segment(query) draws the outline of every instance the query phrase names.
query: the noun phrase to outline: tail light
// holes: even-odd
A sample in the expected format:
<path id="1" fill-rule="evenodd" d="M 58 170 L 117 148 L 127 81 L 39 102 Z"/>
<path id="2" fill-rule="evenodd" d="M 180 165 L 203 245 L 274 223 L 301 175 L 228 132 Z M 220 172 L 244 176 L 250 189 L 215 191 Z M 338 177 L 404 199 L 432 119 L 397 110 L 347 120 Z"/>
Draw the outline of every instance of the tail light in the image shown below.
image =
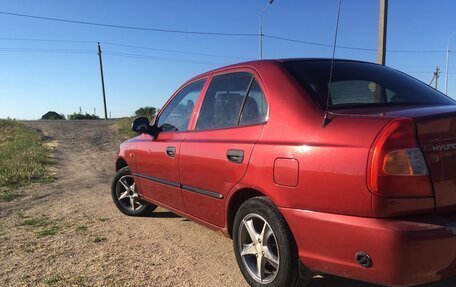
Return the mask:
<path id="1" fill-rule="evenodd" d="M 427 167 L 422 152 L 417 143 L 416 139 L 414 122 L 410 119 L 399 119 L 391 122 L 384 128 L 373 144 L 370 152 L 368 174 L 368 187 L 374 194 L 389 197 L 424 197 L 433 196 L 433 193 Z"/>

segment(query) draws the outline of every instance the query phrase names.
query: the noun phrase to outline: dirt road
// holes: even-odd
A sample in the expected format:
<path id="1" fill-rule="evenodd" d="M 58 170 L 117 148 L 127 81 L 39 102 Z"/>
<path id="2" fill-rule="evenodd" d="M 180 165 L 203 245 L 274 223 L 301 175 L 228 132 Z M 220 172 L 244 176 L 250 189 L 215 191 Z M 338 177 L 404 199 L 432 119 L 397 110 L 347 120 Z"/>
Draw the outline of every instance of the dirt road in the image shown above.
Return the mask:
<path id="1" fill-rule="evenodd" d="M 47 185 L 39 185 L 20 191 L 24 195 L 12 202 L 0 204 L 0 286 L 246 286 L 236 264 L 232 250 L 232 241 L 195 223 L 174 215 L 162 208 L 149 217 L 136 218 L 128 217 L 117 211 L 110 197 L 110 183 L 114 172 L 113 167 L 116 149 L 119 143 L 110 129 L 111 121 L 50 121 L 46 122 L 26 122 L 30 126 L 41 130 L 55 149 L 54 156 L 57 163 L 56 181 Z M 359 282 L 327 276 L 313 279 L 310 287 L 374 287 Z M 456 286 L 456 280 L 448 281 L 426 286 L 441 287 Z"/>

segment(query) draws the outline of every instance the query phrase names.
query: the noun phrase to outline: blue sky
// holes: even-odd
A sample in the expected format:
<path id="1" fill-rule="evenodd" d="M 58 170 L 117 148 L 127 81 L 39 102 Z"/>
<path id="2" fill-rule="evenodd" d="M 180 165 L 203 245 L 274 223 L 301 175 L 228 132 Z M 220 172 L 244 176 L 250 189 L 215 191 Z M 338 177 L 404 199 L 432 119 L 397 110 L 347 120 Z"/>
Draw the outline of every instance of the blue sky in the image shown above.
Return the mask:
<path id="1" fill-rule="evenodd" d="M 102 100 L 96 41 L 100 41 L 102 46 L 108 110 L 113 117 L 132 115 L 137 108 L 148 105 L 160 107 L 183 82 L 195 75 L 220 66 L 258 58 L 258 37 L 203 36 L 129 30 L 64 23 L 4 15 L 0 16 L 0 118 L 37 119 L 50 110 L 68 114 L 79 111 L 102 114 Z M 56 18 L 120 25 L 166 29 L 237 33 L 258 33 L 259 15 L 267 0 L 194 1 L 174 0 L 150 1 L 81 0 L 77 1 L 57 0 L 1 0 L 0 11 Z M 456 30 L 455 12 L 456 0 L 427 1 L 423 0 L 390 0 L 388 36 L 388 50 L 416 50 L 445 51 L 449 34 Z M 263 30 L 265 34 L 327 44 L 332 44 L 338 0 L 275 0 L 264 15 Z M 376 49 L 377 40 L 379 0 L 343 0 L 338 45 Z M 444 87 L 445 53 L 406 53 L 388 52 L 387 65 L 408 73 L 425 82 L 431 81 L 436 65 L 443 71 L 438 85 L 441 91 Z M 265 38 L 263 54 L 265 58 L 308 57 L 331 57 L 331 48 L 301 44 Z M 336 57 L 376 62 L 377 52 L 337 49 Z M 456 99 L 456 53 L 450 62 L 450 76 L 449 95 Z M 43 39 L 87 42 L 34 41 L 16 39 Z M 111 43 L 153 48 L 143 49 L 115 45 Z M 456 52 L 456 35 L 452 42 Z"/>

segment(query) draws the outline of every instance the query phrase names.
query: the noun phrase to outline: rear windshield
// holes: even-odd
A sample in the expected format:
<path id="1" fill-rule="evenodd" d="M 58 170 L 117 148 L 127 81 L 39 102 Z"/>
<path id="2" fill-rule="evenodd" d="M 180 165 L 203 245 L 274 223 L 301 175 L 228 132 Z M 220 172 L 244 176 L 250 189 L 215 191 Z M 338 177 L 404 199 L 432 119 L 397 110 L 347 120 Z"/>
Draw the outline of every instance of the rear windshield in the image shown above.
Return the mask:
<path id="1" fill-rule="evenodd" d="M 336 109 L 341 108 L 406 105 L 456 105 L 455 101 L 427 85 L 403 73 L 393 69 L 373 64 L 356 62 L 342 61 L 335 61 L 333 71 L 332 82 L 330 90 L 330 108 Z M 318 104 L 323 107 L 325 106 L 329 87 L 329 79 L 331 60 L 308 60 L 306 61 L 298 61 L 284 62 L 283 65 L 311 95 Z"/>

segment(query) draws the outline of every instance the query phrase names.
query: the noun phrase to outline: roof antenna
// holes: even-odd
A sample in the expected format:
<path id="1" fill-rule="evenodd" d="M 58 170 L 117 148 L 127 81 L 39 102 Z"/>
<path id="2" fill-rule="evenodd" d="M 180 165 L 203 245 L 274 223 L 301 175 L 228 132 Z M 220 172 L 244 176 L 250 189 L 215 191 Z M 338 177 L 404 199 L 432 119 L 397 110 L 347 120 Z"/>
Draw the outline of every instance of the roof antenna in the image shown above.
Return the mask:
<path id="1" fill-rule="evenodd" d="M 332 83 L 333 70 L 334 66 L 336 47 L 338 34 L 341 5 L 342 0 L 339 0 L 338 4 L 338 8 L 336 24 L 335 35 L 334 40 L 332 57 L 330 70 L 329 79 L 328 92 L 326 100 L 325 112 L 322 124 L 322 128 L 325 128 L 327 124 L 328 124 L 330 120 L 328 118 L 329 110 L 330 94 Z"/>

